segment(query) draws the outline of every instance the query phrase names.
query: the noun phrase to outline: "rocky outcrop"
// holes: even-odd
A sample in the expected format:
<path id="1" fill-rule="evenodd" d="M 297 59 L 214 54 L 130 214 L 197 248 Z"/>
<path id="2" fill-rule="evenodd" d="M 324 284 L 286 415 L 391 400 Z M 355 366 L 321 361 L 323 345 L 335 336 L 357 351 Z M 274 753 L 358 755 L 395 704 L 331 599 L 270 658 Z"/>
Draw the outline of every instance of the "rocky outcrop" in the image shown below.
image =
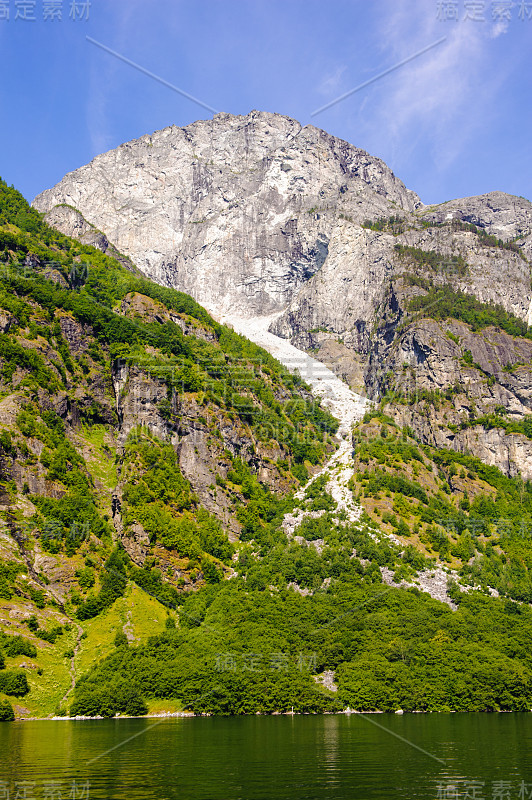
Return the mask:
<path id="1" fill-rule="evenodd" d="M 216 338 L 213 332 L 205 328 L 195 319 L 184 314 L 176 314 L 169 310 L 161 303 L 137 292 L 132 292 L 124 297 L 120 305 L 120 313 L 133 318 L 141 319 L 147 322 L 172 322 L 180 327 L 184 335 L 191 335 L 206 341 L 214 342 Z"/>
<path id="2" fill-rule="evenodd" d="M 393 213 L 396 207 L 411 211 L 421 206 L 418 196 L 406 189 L 381 160 L 312 126 L 303 127 L 294 120 L 279 115 L 253 111 L 248 116 L 216 115 L 212 120 L 197 122 L 184 128 L 171 127 L 123 145 L 66 176 L 57 186 L 37 196 L 33 205 L 46 213 L 48 222 L 61 230 L 96 245 L 102 235 L 154 280 L 190 293 L 209 309 L 245 315 L 275 311 L 287 305 L 298 290 L 326 262 L 330 241 L 343 214 L 359 221 Z"/>
<path id="3" fill-rule="evenodd" d="M 347 220 L 340 220 L 329 245 L 329 255 L 321 270 L 307 282 L 287 309 L 272 327 L 272 331 L 291 340 L 295 345 L 306 349 L 314 345 L 313 334 L 325 331 L 341 338 L 347 346 L 359 353 L 368 353 L 370 330 L 375 311 L 381 300 L 383 288 L 393 270 L 393 249 L 395 242 L 394 236 L 365 229 Z"/>
<path id="4" fill-rule="evenodd" d="M 48 224 L 70 237 L 77 239 L 83 243 L 91 246 L 114 258 L 129 270 L 135 269 L 131 260 L 123 255 L 96 226 L 88 222 L 76 208 L 65 203 L 62 203 L 53 207 L 46 213 L 45 218 Z"/>
<path id="5" fill-rule="evenodd" d="M 532 230 L 532 205 L 527 199 L 510 195 L 499 191 L 494 191 L 483 195 L 453 200 L 434 206 L 430 206 L 425 210 L 424 217 L 432 222 L 442 223 L 449 220 L 456 219 L 473 224 L 484 229 L 490 234 L 502 239 L 507 240 L 522 236 L 529 236 Z"/>
<path id="6" fill-rule="evenodd" d="M 417 392 L 453 392 L 453 403 L 445 411 L 421 409 L 420 403 L 395 408 L 427 442 L 468 450 L 509 473 L 530 469 L 527 437 L 495 427 L 483 432 L 463 423 L 504 408 L 509 419 L 522 420 L 530 413 L 529 347 L 493 330 L 474 335 L 466 326 L 447 327 L 428 321 L 412 324 L 407 301 L 421 289 L 398 289 L 400 276 L 411 272 L 436 286 L 444 284 L 486 303 L 495 303 L 525 322 L 532 323 L 532 289 L 529 269 L 532 258 L 532 203 L 497 191 L 427 207 L 377 158 L 318 129 L 280 115 L 254 111 L 244 117 L 225 114 L 181 128 L 173 126 L 125 144 L 66 176 L 58 185 L 36 197 L 34 204 L 56 228 L 105 250 L 111 246 L 129 256 L 137 267 L 159 282 L 188 292 L 219 317 L 239 323 L 246 336 L 253 332 L 241 320 L 269 316 L 270 332 L 313 354 L 354 389 L 378 401 L 390 388 L 405 393 L 412 382 Z M 174 317 L 153 301 L 134 293 L 122 301 L 122 313 L 154 320 L 165 318 L 179 325 L 185 334 L 204 335 L 182 316 Z M 199 476 L 194 453 L 183 444 L 183 457 L 192 475 Z M 461 360 L 468 350 L 476 367 Z M 118 412 L 127 415 L 127 402 Z"/>
<path id="7" fill-rule="evenodd" d="M 413 268 L 408 258 L 398 257 L 397 246 L 439 254 L 437 267 L 423 266 L 423 274 L 437 283 L 451 284 L 454 288 L 474 295 L 484 303 L 497 303 L 523 320 L 527 320 L 532 299 L 529 264 L 518 252 L 498 247 L 487 247 L 475 233 L 449 227 L 422 229 L 417 221 L 412 218 L 413 227 L 398 235 L 366 229 L 345 220 L 339 225 L 329 245 L 329 255 L 321 270 L 309 280 L 274 324 L 272 330 L 304 348 L 321 347 L 326 339 L 317 335 L 325 332 L 329 338 L 339 339 L 358 354 L 368 355 L 372 333 L 391 278 Z M 453 257 L 463 258 L 464 266 L 458 272 Z"/>
<path id="8" fill-rule="evenodd" d="M 390 396 L 384 410 L 403 426 L 408 425 L 424 443 L 471 453 L 486 463 L 496 466 L 508 475 L 522 474 L 525 479 L 532 478 L 532 441 L 520 430 L 511 430 L 511 423 L 522 423 L 530 418 L 532 411 L 532 340 L 515 338 L 504 331 L 492 327 L 476 332 L 464 323 L 454 320 L 438 321 L 426 318 L 405 322 L 403 286 L 399 283 L 390 291 L 382 310 L 382 320 L 374 335 L 365 375 L 366 388 L 370 397 L 375 400 Z"/>

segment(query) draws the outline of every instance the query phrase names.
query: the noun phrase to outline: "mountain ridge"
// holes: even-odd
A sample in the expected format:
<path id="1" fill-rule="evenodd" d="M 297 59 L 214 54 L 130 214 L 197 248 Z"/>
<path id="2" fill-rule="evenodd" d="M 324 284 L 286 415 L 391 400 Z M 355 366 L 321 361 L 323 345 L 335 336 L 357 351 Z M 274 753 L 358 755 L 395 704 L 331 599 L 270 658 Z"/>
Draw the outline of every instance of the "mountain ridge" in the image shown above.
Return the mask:
<path id="1" fill-rule="evenodd" d="M 293 205 L 305 212 L 320 202 L 320 192 L 328 195 L 328 202 L 335 202 L 348 188 L 361 190 L 369 185 L 377 208 L 388 208 L 386 197 L 412 208 L 421 202 L 393 174 L 381 160 L 318 129 L 274 114 L 253 112 L 245 117 L 222 115 L 181 128 L 173 126 L 126 144 L 95 158 L 91 163 L 67 176 L 54 189 L 41 193 L 33 203 L 42 212 L 64 202 L 76 208 L 147 274 L 164 283 L 186 289 L 214 311 L 226 311 L 237 304 L 237 311 L 270 313 L 283 307 L 297 285 L 320 267 L 326 255 L 329 236 L 309 213 L 298 223 L 294 220 Z M 214 216 L 220 229 L 218 242 L 202 229 L 205 216 Z M 141 244 L 131 237 L 131 224 L 144 226 Z M 216 265 L 222 258 L 226 267 L 222 275 Z M 208 282 L 219 284 L 214 296 Z M 306 176 L 303 180 L 308 192 L 301 186 L 301 172 Z M 111 203 L 112 213 L 104 211 Z"/>
<path id="2" fill-rule="evenodd" d="M 105 185 L 96 185 L 92 168 L 64 180 L 86 200 L 81 211 L 68 193 L 52 195 L 44 218 L 13 189 L 0 185 L 0 717 L 63 714 L 90 716 L 140 715 L 153 710 L 226 714 L 361 710 L 526 710 L 532 706 L 532 662 L 528 645 L 532 628 L 532 483 L 532 357 L 530 328 L 530 203 L 498 193 L 422 207 L 388 169 L 354 147 L 288 119 L 259 113 L 250 119 L 226 116 L 178 135 L 171 128 L 150 148 L 150 138 L 104 155 Z M 132 252 L 166 263 L 157 283 L 146 279 Z M 219 320 L 188 295 L 163 285 L 167 277 L 207 297 Z M 238 331 L 309 376 L 310 388 Z M 284 142 L 292 129 L 298 146 L 271 150 L 271 138 Z M 193 156 L 198 144 L 228 164 Z M 158 167 L 150 177 L 144 168 L 155 148 Z M 169 218 L 163 201 L 177 199 Z M 409 211 L 377 190 L 403 200 Z"/>
<path id="3" fill-rule="evenodd" d="M 215 317 L 235 320 L 272 315 L 271 331 L 324 362 L 356 391 L 379 401 L 388 390 L 383 341 L 400 351 L 399 331 L 415 317 L 409 307 L 423 302 L 419 295 L 453 297 L 455 305 L 475 303 L 501 307 L 509 319 L 518 318 L 527 326 L 532 320 L 532 203 L 498 191 L 426 206 L 377 158 L 312 126 L 303 126 L 288 117 L 255 111 L 246 116 L 219 115 L 181 129 L 174 126 L 118 147 L 69 175 L 34 201 L 50 223 L 66 233 L 112 243 L 159 283 L 175 286 L 197 298 Z M 435 415 L 434 426 L 444 432 L 431 439 L 418 404 L 412 427 L 429 442 L 443 442 L 505 466 L 506 471 L 531 476 L 532 448 L 527 438 L 514 431 L 510 438 L 501 425 L 467 435 L 448 428 L 445 417 L 456 417 L 456 408 Z M 510 407 L 511 418 L 523 421 L 532 408 L 521 390 L 513 400 L 503 371 L 511 366 L 515 349 L 508 343 L 502 363 L 497 353 L 473 359 L 486 370 L 474 380 L 469 374 L 459 414 L 492 419 L 495 407 Z M 416 349 L 406 347 L 403 361 L 392 366 L 398 377 L 405 364 L 420 375 L 419 390 L 448 389 L 463 371 L 448 361 L 445 330 Z M 467 388 L 475 382 L 486 388 Z"/>

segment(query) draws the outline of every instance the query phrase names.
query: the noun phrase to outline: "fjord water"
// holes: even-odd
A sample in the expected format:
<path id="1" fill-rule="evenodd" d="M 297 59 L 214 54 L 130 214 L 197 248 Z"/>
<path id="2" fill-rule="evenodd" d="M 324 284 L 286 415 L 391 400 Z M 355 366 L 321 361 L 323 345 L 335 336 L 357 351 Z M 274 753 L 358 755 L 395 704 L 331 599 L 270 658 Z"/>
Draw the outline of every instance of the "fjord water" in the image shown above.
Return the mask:
<path id="1" fill-rule="evenodd" d="M 532 714 L 436 714 L 430 715 L 326 716 L 140 719 L 77 721 L 31 721 L 0 724 L 0 797 L 74 797 L 97 800 L 309 800 L 313 798 L 343 800 L 428 800 L 435 798 L 524 798 L 532 796 Z M 33 784 L 32 791 L 24 795 L 17 787 Z M 56 794 L 49 794 L 50 781 L 56 782 Z"/>

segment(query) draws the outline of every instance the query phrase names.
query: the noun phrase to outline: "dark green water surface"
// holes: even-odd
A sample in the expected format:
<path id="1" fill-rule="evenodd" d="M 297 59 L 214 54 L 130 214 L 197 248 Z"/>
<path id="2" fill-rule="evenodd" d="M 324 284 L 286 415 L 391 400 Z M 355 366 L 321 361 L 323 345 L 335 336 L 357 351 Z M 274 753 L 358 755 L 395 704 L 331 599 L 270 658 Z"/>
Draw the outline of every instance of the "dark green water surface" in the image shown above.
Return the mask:
<path id="1" fill-rule="evenodd" d="M 178 800 L 264 800 L 306 800 L 312 798 L 343 800 L 409 800 L 426 799 L 525 800 L 532 797 L 532 714 L 437 714 L 429 715 L 324 716 L 148 719 L 0 723 L 0 799 L 51 800 Z"/>

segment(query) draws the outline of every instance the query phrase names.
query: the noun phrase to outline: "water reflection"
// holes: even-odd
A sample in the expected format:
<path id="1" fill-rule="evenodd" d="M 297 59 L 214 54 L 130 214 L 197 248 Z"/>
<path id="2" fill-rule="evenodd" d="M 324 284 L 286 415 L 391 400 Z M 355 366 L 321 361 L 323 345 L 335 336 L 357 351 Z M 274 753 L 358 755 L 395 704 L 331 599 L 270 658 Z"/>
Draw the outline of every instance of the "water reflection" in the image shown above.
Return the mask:
<path id="1" fill-rule="evenodd" d="M 5 723 L 0 726 L 0 797 L 16 797 L 16 785 L 33 781 L 35 799 L 45 798 L 45 781 L 56 781 L 64 797 L 89 797 L 83 794 L 69 794 L 73 781 L 79 788 L 90 780 L 90 800 L 175 800 L 241 800 L 289 800 L 313 798 L 343 800 L 412 800 L 441 797 L 466 798 L 474 785 L 483 785 L 486 798 L 506 784 L 517 798 L 521 782 L 532 791 L 532 716 L 527 714 L 505 715 L 455 715 L 378 716 L 379 728 L 360 716 L 209 718 L 168 719 L 155 726 L 153 720 L 121 720 Z M 415 748 L 420 747 L 444 761 L 443 765 Z"/>

